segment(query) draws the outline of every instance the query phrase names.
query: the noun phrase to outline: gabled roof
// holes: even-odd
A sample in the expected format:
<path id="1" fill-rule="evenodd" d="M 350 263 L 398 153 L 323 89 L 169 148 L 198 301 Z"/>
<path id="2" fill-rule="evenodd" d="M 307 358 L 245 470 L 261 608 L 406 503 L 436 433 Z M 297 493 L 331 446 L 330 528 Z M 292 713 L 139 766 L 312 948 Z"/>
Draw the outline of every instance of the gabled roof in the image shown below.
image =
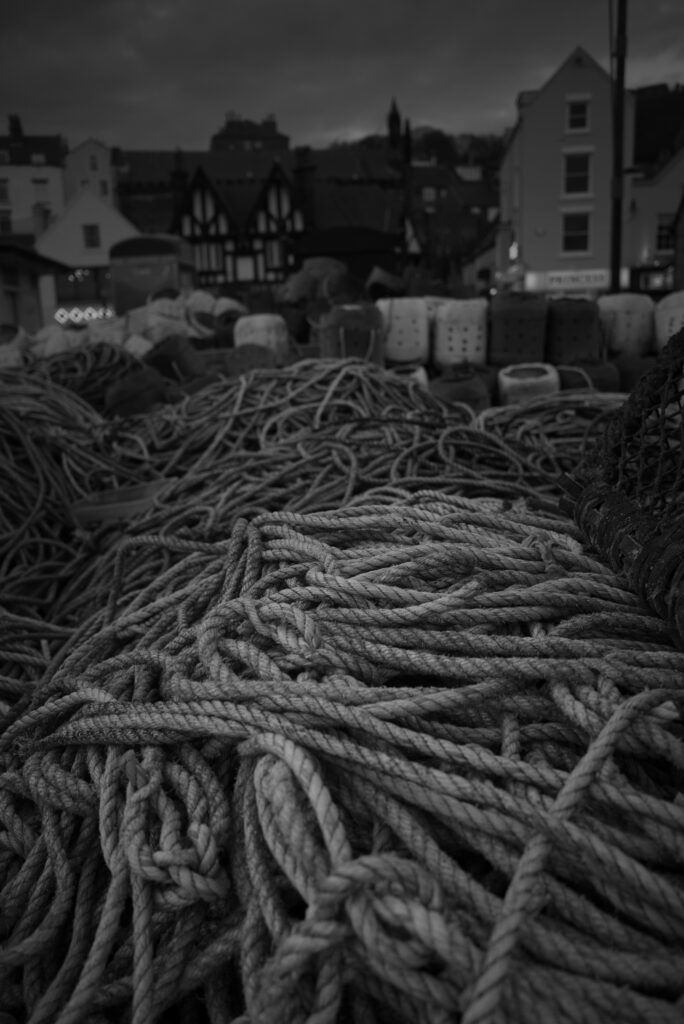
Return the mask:
<path id="1" fill-rule="evenodd" d="M 186 200 L 184 211 L 190 212 L 191 194 L 198 184 L 210 189 L 215 199 L 227 217 L 231 225 L 242 232 L 248 227 L 250 221 L 258 210 L 268 188 L 273 181 L 282 180 L 291 185 L 288 177 L 277 163 L 271 162 L 271 167 L 265 178 L 216 180 L 209 175 L 203 165 L 198 166 L 189 183 L 186 193 Z"/>
<path id="2" fill-rule="evenodd" d="M 533 91 L 534 93 L 526 106 L 532 106 L 539 97 L 551 84 L 558 77 L 571 65 L 586 67 L 599 71 L 610 83 L 611 79 L 610 73 L 592 56 L 582 46 L 577 46 L 546 81 L 539 89 Z"/>
<path id="3" fill-rule="evenodd" d="M 103 218 L 110 229 L 113 224 L 121 229 L 131 229 L 135 231 L 135 226 L 123 211 L 113 206 L 92 191 L 84 190 L 75 194 L 37 239 L 37 246 L 49 245 L 50 239 L 61 232 L 63 224 L 69 221 L 75 216 L 84 218 L 83 209 L 87 211 L 88 219 L 94 223 L 96 218 Z"/>
<path id="4" fill-rule="evenodd" d="M 518 93 L 516 104 L 518 115 L 515 123 L 509 131 L 501 158 L 503 162 L 512 145 L 519 131 L 523 116 L 523 112 L 533 106 L 541 95 L 560 74 L 571 64 L 579 63 L 586 67 L 592 67 L 599 71 L 611 82 L 611 77 L 608 71 L 582 47 L 577 46 L 540 88 L 532 90 L 525 90 Z"/>
<path id="5" fill-rule="evenodd" d="M 94 144 L 103 149 L 110 150 L 109 146 L 100 140 L 93 137 L 89 137 L 76 145 L 69 148 L 68 151 L 69 154 L 73 153 L 86 146 Z"/>

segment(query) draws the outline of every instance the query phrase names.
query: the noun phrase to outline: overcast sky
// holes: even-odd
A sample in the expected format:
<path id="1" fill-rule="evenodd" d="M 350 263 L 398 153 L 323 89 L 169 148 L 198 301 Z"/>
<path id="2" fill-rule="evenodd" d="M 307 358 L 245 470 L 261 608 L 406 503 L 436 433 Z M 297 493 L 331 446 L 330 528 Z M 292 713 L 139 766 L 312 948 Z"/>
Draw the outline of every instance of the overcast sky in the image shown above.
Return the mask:
<path id="1" fill-rule="evenodd" d="M 91 136 L 125 148 L 207 148 L 211 134 L 221 127 L 229 110 L 259 121 L 271 112 L 292 142 L 318 145 L 382 130 L 392 95 L 414 126 L 430 124 L 451 132 L 500 132 L 515 120 L 515 96 L 521 90 L 539 87 L 578 44 L 607 66 L 609 55 L 609 0 L 153 0 L 0 0 L 0 133 L 5 133 L 8 113 L 20 115 L 26 134 L 63 134 L 72 146 Z M 628 85 L 684 81 L 684 0 L 629 0 Z"/>

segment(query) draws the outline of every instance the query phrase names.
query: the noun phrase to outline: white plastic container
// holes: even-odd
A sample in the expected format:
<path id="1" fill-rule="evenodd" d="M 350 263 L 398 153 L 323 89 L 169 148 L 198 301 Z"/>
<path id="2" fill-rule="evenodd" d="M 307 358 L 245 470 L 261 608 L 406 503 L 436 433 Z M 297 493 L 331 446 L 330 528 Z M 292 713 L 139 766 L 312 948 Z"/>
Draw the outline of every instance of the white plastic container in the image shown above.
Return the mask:
<path id="1" fill-rule="evenodd" d="M 286 321 L 280 314 L 251 314 L 246 316 L 239 317 L 235 323 L 234 332 L 234 344 L 236 348 L 245 345 L 257 345 L 271 350 L 275 355 L 280 357 L 288 351 L 288 333 Z"/>
<path id="2" fill-rule="evenodd" d="M 658 301 L 655 307 L 655 338 L 656 348 L 658 352 L 664 348 L 672 336 L 684 327 L 684 291 L 676 291 Z"/>
<path id="3" fill-rule="evenodd" d="M 487 351 L 487 322 L 488 304 L 485 298 L 459 299 L 444 301 L 437 309 L 435 319 L 433 355 L 433 362 L 439 370 L 465 361 L 479 365 L 485 364 Z"/>
<path id="4" fill-rule="evenodd" d="M 557 369 L 550 364 L 542 363 L 525 363 L 509 365 L 498 371 L 498 387 L 500 404 L 505 405 L 522 404 L 531 400 L 541 398 L 555 394 L 560 390 L 560 379 Z"/>
<path id="5" fill-rule="evenodd" d="M 435 323 L 438 310 L 445 304 L 451 301 L 450 299 L 440 296 L 428 296 L 423 297 L 428 309 L 428 313 L 431 323 Z"/>
<path id="6" fill-rule="evenodd" d="M 427 303 L 424 298 L 399 298 L 395 299 L 379 299 L 376 303 L 382 314 L 385 327 L 385 359 L 387 363 L 414 363 L 424 365 L 428 363 L 430 352 L 430 321 Z"/>
<path id="7" fill-rule="evenodd" d="M 609 353 L 615 355 L 624 353 L 631 355 L 641 356 L 649 354 L 653 348 L 655 331 L 654 316 L 655 303 L 649 296 L 636 293 L 621 293 L 601 296 L 597 300 L 604 338 Z"/>

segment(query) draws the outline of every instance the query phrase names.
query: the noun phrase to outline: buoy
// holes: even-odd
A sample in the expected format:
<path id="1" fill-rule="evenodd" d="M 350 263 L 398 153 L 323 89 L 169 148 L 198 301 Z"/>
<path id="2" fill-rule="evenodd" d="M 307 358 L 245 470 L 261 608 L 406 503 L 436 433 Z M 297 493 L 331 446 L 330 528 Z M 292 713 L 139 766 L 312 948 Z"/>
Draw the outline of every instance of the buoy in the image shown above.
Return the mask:
<path id="1" fill-rule="evenodd" d="M 600 296 L 597 301 L 604 338 L 608 353 L 614 355 L 624 353 L 631 356 L 644 356 L 652 350 L 654 338 L 654 302 L 648 295 L 626 292 Z"/>
<path id="2" fill-rule="evenodd" d="M 656 349 L 659 353 L 667 344 L 671 337 L 684 326 L 684 291 L 680 290 L 669 294 L 658 301 L 655 306 L 655 345 Z"/>
<path id="3" fill-rule="evenodd" d="M 515 365 L 510 365 L 501 369 L 498 374 L 498 387 L 500 404 L 504 405 L 519 404 L 541 397 L 557 393 L 560 389 L 560 380 L 558 372 L 554 366 L 544 363 L 523 363 Z"/>

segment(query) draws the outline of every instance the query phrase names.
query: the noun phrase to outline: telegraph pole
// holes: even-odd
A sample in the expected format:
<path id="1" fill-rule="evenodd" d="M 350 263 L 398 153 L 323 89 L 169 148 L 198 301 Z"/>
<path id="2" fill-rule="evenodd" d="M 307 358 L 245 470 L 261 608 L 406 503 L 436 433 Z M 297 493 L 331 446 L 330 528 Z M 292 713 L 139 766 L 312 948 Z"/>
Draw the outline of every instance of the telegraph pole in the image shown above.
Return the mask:
<path id="1" fill-rule="evenodd" d="M 611 292 L 620 291 L 624 171 L 623 160 L 624 138 L 625 82 L 625 66 L 627 46 L 627 0 L 617 0 L 617 14 L 614 39 L 611 39 L 611 52 L 615 62 L 615 71 L 613 83 L 613 162 L 612 185 L 611 245 Z"/>

